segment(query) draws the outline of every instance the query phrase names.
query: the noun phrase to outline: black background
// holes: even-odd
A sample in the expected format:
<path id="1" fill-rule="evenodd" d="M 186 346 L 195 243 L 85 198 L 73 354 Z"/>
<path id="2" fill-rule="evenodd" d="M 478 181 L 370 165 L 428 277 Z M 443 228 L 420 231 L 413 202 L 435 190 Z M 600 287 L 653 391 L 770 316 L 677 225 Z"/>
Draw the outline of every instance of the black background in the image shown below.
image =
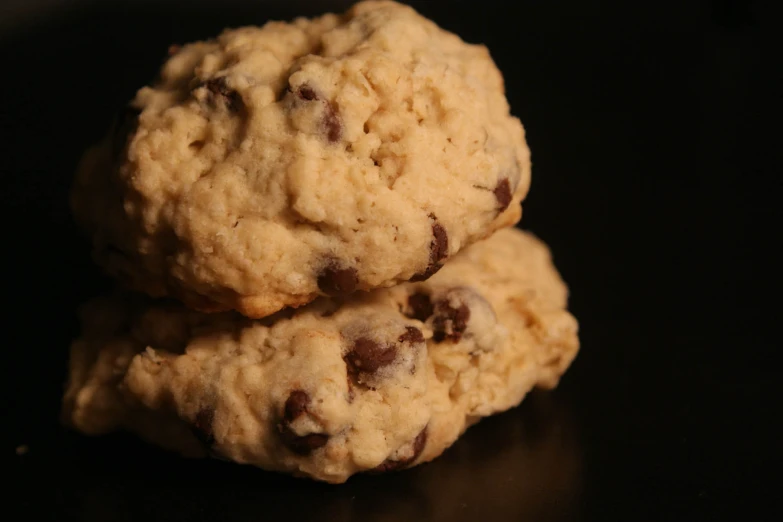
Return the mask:
<path id="1" fill-rule="evenodd" d="M 91 440 L 60 428 L 57 418 L 68 344 L 77 333 L 76 306 L 109 286 L 91 263 L 87 246 L 68 217 L 67 192 L 80 152 L 104 133 L 115 111 L 155 74 L 169 44 L 207 38 L 223 28 L 347 8 L 349 1 L 62 2 L 5 0 L 0 6 L 0 179 L 2 211 L 4 373 L 3 454 L 13 486 L 3 511 L 14 521 L 42 514 L 49 520 L 545 520 L 779 520 L 783 462 L 780 395 L 774 358 L 780 345 L 779 229 L 780 135 L 774 129 L 773 103 L 780 97 L 780 60 L 770 54 L 774 16 L 763 4 L 747 2 L 555 2 L 442 1 L 410 2 L 421 12 L 471 42 L 486 43 L 504 74 L 512 111 L 524 121 L 533 155 L 533 182 L 522 223 L 550 243 L 557 263 L 572 290 L 571 308 L 581 323 L 582 352 L 555 392 L 534 394 L 519 408 L 479 424 L 437 461 L 396 475 L 355 477 L 343 486 L 322 485 L 219 462 L 185 461 L 120 434 Z M 15 447 L 28 444 L 28 454 L 15 456 Z"/>

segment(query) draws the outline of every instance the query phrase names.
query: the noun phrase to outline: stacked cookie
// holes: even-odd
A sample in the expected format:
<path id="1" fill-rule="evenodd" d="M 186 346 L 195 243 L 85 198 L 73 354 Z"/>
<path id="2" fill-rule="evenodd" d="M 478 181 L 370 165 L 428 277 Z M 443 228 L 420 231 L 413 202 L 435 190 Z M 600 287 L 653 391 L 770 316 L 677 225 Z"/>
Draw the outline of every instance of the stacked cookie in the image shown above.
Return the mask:
<path id="1" fill-rule="evenodd" d="M 95 260 L 126 289 L 84 307 L 82 337 L 73 343 L 64 414 L 67 423 L 90 435 L 123 428 L 188 455 L 210 455 L 331 482 L 342 482 L 356 472 L 397 470 L 438 457 L 472 422 L 516 405 L 533 386 L 554 387 L 578 350 L 577 323 L 565 309 L 567 292 L 540 240 L 510 227 L 519 221 L 530 178 L 530 163 L 521 123 L 509 114 L 501 76 L 484 46 L 468 45 L 409 8 L 393 2 L 361 2 L 346 13 L 226 31 L 214 40 L 172 48 L 156 84 L 142 88 L 104 141 L 85 155 L 71 196 L 75 216 L 93 240 Z"/>

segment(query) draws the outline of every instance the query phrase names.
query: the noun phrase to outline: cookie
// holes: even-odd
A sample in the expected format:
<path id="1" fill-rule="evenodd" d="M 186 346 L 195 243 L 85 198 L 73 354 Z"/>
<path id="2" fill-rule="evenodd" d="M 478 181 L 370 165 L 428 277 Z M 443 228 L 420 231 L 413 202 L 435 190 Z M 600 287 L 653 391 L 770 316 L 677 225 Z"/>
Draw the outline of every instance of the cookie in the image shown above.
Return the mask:
<path id="1" fill-rule="evenodd" d="M 510 115 L 501 75 L 484 46 L 467 44 L 407 7 L 393 2 L 361 2 L 344 14 L 226 31 L 215 39 L 172 48 L 155 84 L 140 89 L 103 142 L 84 154 L 71 195 L 73 211 L 82 228 L 92 237 L 96 261 L 128 287 L 156 297 L 175 297 L 194 309 L 208 312 L 234 310 L 258 319 L 286 307 L 304 305 L 319 296 L 339 296 L 428 278 L 462 248 L 518 221 L 530 181 L 530 159 L 521 122 Z"/>
<path id="2" fill-rule="evenodd" d="M 331 482 L 342 482 L 355 473 L 399 470 L 433 459 L 449 447 L 468 426 L 485 416 L 516 406 L 533 386 L 553 388 L 578 350 L 577 323 L 565 309 L 567 290 L 551 263 L 548 249 L 536 238 L 508 228 L 466 249 L 429 280 L 360 294 L 342 302 L 328 297 L 272 318 L 252 320 L 235 313 L 202 314 L 173 303 L 132 302 L 131 296 L 96 301 L 86 309 L 83 337 L 73 344 L 64 412 L 66 422 L 85 433 L 97 434 L 120 428 L 132 430 L 151 441 L 193 456 L 212 454 L 225 459 Z"/>

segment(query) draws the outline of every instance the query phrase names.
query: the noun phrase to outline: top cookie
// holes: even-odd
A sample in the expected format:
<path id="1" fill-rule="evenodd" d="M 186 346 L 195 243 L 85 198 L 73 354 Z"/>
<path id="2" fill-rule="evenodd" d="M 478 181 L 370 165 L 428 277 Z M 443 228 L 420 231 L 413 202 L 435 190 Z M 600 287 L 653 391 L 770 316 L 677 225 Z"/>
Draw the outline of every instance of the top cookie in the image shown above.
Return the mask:
<path id="1" fill-rule="evenodd" d="M 429 278 L 449 256 L 497 229 L 518 222 L 530 179 L 530 160 L 521 123 L 509 114 L 502 78 L 485 47 L 467 44 L 405 6 L 392 2 L 362 2 L 343 14 L 227 31 L 214 40 L 173 48 L 156 84 L 142 88 L 105 140 L 84 156 L 71 197 L 77 220 L 92 235 L 97 262 L 132 288 L 157 296 L 174 296 L 202 312 L 235 309 L 250 317 L 264 317 L 286 306 L 299 306 L 321 295 L 343 294 Z"/>
<path id="2" fill-rule="evenodd" d="M 344 14 L 226 31 L 216 39 L 173 48 L 156 84 L 140 89 L 125 114 L 100 146 L 89 151 L 81 163 L 71 201 L 79 223 L 92 235 L 97 261 L 129 286 L 156 296 L 174 296 L 202 312 L 235 309 L 250 317 L 264 317 L 286 306 L 299 306 L 321 295 L 336 295 L 425 279 L 434 273 L 448 257 L 499 228 L 516 223 L 521 215 L 520 203 L 529 188 L 530 160 L 521 123 L 509 114 L 502 77 L 484 46 L 466 44 L 408 7 L 392 2 L 361 2 Z"/>

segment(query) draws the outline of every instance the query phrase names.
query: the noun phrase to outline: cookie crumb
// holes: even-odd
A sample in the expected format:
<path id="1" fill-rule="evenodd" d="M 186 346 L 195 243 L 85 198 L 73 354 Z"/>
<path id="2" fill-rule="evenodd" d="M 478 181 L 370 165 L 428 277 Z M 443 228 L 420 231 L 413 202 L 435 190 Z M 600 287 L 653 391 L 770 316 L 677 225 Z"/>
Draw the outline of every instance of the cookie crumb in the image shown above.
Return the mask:
<path id="1" fill-rule="evenodd" d="M 29 451 L 29 446 L 25 444 L 16 447 L 15 452 L 17 455 L 21 456 L 26 455 Z"/>

